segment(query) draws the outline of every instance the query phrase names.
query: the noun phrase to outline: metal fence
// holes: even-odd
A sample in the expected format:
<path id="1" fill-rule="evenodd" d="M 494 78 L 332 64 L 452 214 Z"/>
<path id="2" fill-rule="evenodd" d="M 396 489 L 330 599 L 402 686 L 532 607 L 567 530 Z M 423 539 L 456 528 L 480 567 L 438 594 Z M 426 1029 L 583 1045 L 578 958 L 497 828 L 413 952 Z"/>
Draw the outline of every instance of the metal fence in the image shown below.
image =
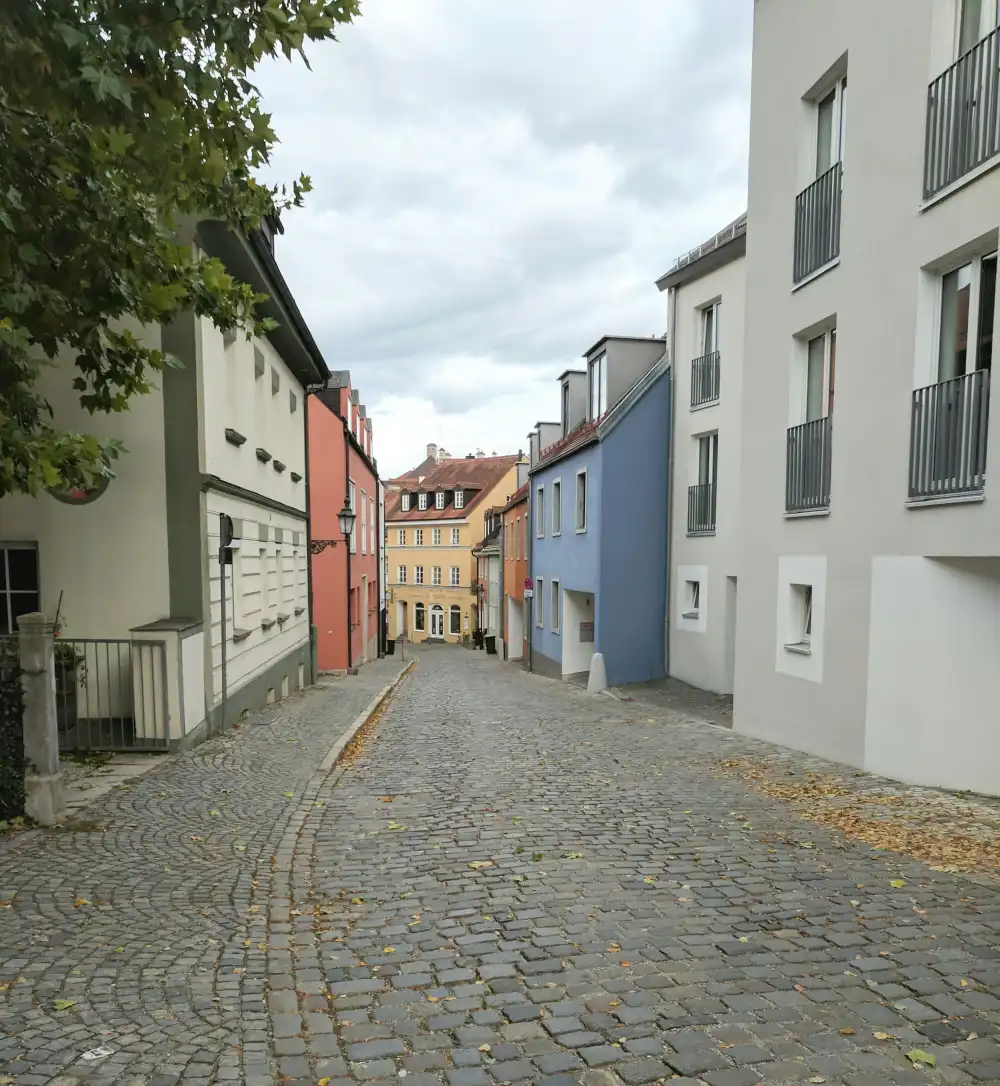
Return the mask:
<path id="1" fill-rule="evenodd" d="M 168 747 L 166 662 L 165 643 L 114 639 L 70 639 L 58 637 L 55 644 L 55 686 L 58 733 L 60 750 L 134 751 L 163 749 Z"/>
<path id="2" fill-rule="evenodd" d="M 25 787 L 25 765 L 23 739 L 23 703 L 18 638 L 4 636 L 0 638 L 0 822 L 24 815 Z"/>
<path id="3" fill-rule="evenodd" d="M 832 415 L 790 428 L 787 433 L 786 484 L 786 512 L 804 512 L 828 509 L 830 503 L 832 435 Z"/>
<path id="4" fill-rule="evenodd" d="M 925 157 L 924 196 L 929 199 L 1000 152 L 1000 26 L 931 83 L 928 92 Z"/>
<path id="5" fill-rule="evenodd" d="M 840 255 L 842 163 L 838 162 L 819 177 L 796 198 L 793 281 L 798 283 Z"/>
<path id="6" fill-rule="evenodd" d="M 694 534 L 714 532 L 716 528 L 716 489 L 713 483 L 707 483 L 688 487 L 688 503 L 687 530 L 689 534 Z"/>
<path id="7" fill-rule="evenodd" d="M 916 390 L 912 399 L 910 457 L 909 462 L 909 499 L 918 501 L 948 496 L 981 493 L 985 485 L 990 370 L 981 370 Z"/>
<path id="8" fill-rule="evenodd" d="M 720 393 L 720 352 L 714 352 L 692 360 L 691 379 L 691 406 L 695 407 L 718 400 Z"/>

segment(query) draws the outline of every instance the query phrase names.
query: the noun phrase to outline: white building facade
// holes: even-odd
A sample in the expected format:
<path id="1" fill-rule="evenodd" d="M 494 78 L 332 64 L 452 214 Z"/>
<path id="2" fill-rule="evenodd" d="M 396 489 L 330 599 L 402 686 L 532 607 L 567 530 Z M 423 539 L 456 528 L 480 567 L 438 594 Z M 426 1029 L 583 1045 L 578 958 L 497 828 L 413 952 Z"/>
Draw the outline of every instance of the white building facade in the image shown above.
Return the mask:
<path id="1" fill-rule="evenodd" d="M 721 694 L 732 694 L 734 681 L 740 524 L 742 364 L 744 321 L 746 218 L 745 214 L 698 248 L 683 256 L 656 284 L 667 298 L 669 354 L 674 361 L 674 393 L 672 398 L 673 482 L 670 513 L 671 547 L 666 641 L 668 673 L 692 685 Z"/>
<path id="2" fill-rule="evenodd" d="M 735 693 L 735 729 L 916 783 L 1000 794 L 1000 495 L 1000 432 L 990 380 L 997 320 L 996 276 L 1000 199 L 1000 14 L 995 0 L 758 0 L 755 4 L 746 304 L 740 592 Z"/>
<path id="3" fill-rule="evenodd" d="M 248 711 L 277 700 L 311 681 L 305 421 L 305 387 L 326 378 L 328 372 L 275 264 L 270 233 L 249 240 L 230 233 L 220 224 L 202 223 L 192 243 L 221 258 L 231 273 L 269 296 L 259 310 L 279 323 L 266 337 L 248 340 L 244 333 L 224 335 L 207 320 L 188 313 L 164 328 L 136 329 L 143 339 L 174 356 L 182 365 L 162 371 L 149 394 L 135 398 L 124 413 L 85 415 L 70 384 L 75 373 L 68 359 L 45 373 L 45 387 L 59 425 L 122 440 L 126 450 L 114 465 L 115 476 L 103 492 L 73 498 L 10 496 L 0 501 L 0 559 L 21 569 L 18 599 L 5 578 L 0 634 L 16 631 L 16 614 L 33 608 L 60 622 L 63 640 L 77 653 L 79 674 L 62 694 L 73 735 L 61 736 L 68 745 L 171 747 L 195 743 Z M 219 566 L 220 514 L 231 518 L 235 539 L 231 565 Z M 223 705 L 223 656 L 227 694 Z"/>

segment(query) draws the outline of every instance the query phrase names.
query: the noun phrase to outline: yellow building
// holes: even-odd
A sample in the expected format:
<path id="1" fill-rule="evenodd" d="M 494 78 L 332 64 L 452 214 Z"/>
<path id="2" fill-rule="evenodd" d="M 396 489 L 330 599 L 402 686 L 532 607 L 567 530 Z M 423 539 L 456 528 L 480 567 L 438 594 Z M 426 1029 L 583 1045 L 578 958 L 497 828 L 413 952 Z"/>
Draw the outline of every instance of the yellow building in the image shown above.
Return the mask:
<path id="1" fill-rule="evenodd" d="M 476 576 L 477 565 L 472 549 L 484 538 L 486 510 L 503 504 L 516 487 L 518 455 L 451 458 L 429 444 L 427 459 L 413 470 L 386 483 L 385 506 L 385 544 L 390 638 L 398 638 L 403 634 L 412 642 L 434 641 L 458 643 L 478 627 Z"/>

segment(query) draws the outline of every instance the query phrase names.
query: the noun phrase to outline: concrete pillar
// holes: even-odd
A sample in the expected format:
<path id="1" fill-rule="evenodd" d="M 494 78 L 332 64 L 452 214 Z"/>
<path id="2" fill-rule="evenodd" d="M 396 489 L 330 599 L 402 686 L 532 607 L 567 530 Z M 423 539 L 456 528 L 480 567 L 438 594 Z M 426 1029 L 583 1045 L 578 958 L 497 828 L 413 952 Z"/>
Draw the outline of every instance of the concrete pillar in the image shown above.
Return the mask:
<path id="1" fill-rule="evenodd" d="M 66 809 L 62 775 L 59 758 L 55 687 L 54 646 L 54 625 L 42 614 L 32 613 L 18 617 L 20 656 L 23 693 L 23 732 L 26 764 L 25 809 L 27 815 L 42 825 L 54 825 L 65 817 Z"/>
<path id="2" fill-rule="evenodd" d="M 598 693 L 607 689 L 608 685 L 604 658 L 602 653 L 593 653 L 589 674 L 587 689 L 589 693 Z"/>

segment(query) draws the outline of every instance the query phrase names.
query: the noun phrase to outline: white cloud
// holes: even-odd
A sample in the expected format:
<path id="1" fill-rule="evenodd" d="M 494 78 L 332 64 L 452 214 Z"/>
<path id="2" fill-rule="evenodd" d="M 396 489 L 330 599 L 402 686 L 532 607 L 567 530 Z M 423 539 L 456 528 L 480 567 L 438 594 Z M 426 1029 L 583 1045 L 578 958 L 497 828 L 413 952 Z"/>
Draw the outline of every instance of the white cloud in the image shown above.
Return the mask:
<path id="1" fill-rule="evenodd" d="M 652 282 L 678 255 L 734 218 L 745 206 L 751 7 L 742 0 L 549 0 L 531 5 L 490 0 L 367 0 L 361 20 L 341 32 L 341 41 L 311 50 L 312 73 L 302 65 L 272 64 L 260 73 L 260 84 L 282 141 L 271 164 L 277 177 L 307 172 L 315 184 L 304 209 L 289 213 L 275 253 L 331 368 L 348 369 L 372 415 L 381 471 L 393 474 L 416 463 L 431 440 L 459 455 L 477 448 L 517 451 L 532 423 L 558 409 L 556 377 L 603 333 L 654 334 L 664 330 L 664 306 Z"/>

